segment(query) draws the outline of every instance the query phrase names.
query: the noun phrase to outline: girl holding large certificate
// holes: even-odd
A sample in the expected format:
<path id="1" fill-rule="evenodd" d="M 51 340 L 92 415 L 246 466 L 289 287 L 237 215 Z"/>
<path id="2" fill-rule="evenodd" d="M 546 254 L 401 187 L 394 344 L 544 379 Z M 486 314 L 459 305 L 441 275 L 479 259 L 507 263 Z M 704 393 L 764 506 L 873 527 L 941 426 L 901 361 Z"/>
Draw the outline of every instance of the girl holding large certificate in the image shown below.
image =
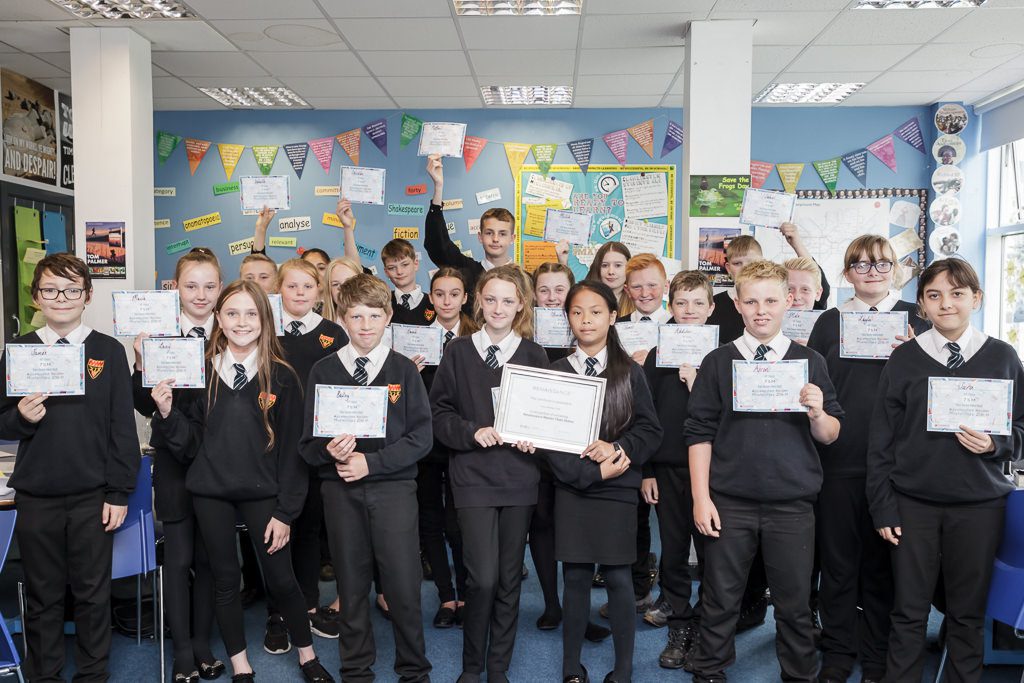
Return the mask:
<path id="1" fill-rule="evenodd" d="M 1006 496 L 1015 488 L 1003 473 L 1004 462 L 1021 460 L 1024 440 L 1024 369 L 1014 348 L 973 328 L 970 315 L 980 307 L 983 295 L 976 272 L 966 260 L 951 258 L 934 262 L 918 276 L 918 306 L 934 327 L 894 350 L 881 375 L 872 419 L 867 458 L 867 492 L 875 528 L 892 545 L 895 597 L 884 681 L 920 680 L 923 668 L 926 627 L 940 568 L 945 590 L 949 678 L 969 683 L 982 680 L 984 619 L 993 559 L 1002 536 Z"/>

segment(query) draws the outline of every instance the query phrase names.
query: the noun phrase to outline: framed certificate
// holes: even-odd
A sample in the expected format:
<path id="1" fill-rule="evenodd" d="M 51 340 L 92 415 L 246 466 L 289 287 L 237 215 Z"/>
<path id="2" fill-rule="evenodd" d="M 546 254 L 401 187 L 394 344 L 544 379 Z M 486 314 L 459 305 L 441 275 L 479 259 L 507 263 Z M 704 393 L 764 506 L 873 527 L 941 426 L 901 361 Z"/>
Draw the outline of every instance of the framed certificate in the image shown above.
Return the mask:
<path id="1" fill-rule="evenodd" d="M 782 333 L 788 338 L 805 346 L 816 321 L 824 311 L 820 310 L 789 309 L 785 313 L 782 328 Z"/>
<path id="2" fill-rule="evenodd" d="M 426 365 L 438 365 L 441 359 L 443 344 L 443 329 L 433 325 L 427 326 L 417 325 L 391 324 L 392 338 L 391 349 L 411 359 L 415 355 L 424 355 Z"/>
<path id="3" fill-rule="evenodd" d="M 907 335 L 908 321 L 907 311 L 875 312 L 853 312 L 845 311 L 840 313 L 840 357 L 855 359 L 888 359 L 892 351 L 892 344 L 897 342 L 896 335 L 903 336 Z"/>
<path id="4" fill-rule="evenodd" d="M 417 155 L 422 156 L 437 154 L 443 157 L 462 157 L 467 125 L 463 123 L 435 122 L 426 122 L 422 125 Z"/>
<path id="5" fill-rule="evenodd" d="M 661 324 L 658 330 L 657 356 L 656 361 L 657 367 L 670 368 L 677 368 L 685 363 L 698 368 L 704 357 L 719 345 L 719 327 L 715 325 L 699 325 Z"/>
<path id="6" fill-rule="evenodd" d="M 142 340 L 142 383 L 144 387 L 153 387 L 161 381 L 174 378 L 174 388 L 201 388 L 206 386 L 205 365 L 205 340 L 201 338 L 155 338 L 151 337 Z"/>
<path id="7" fill-rule="evenodd" d="M 782 224 L 792 220 L 796 198 L 795 194 L 752 188 L 746 188 L 744 194 L 739 220 L 741 224 L 777 228 Z"/>
<path id="8" fill-rule="evenodd" d="M 113 323 L 115 336 L 133 337 L 143 332 L 155 337 L 170 337 L 180 335 L 180 311 L 179 292 L 175 290 L 140 290 L 136 291 L 116 291 L 112 293 L 113 301 Z"/>
<path id="9" fill-rule="evenodd" d="M 1011 435 L 1014 381 L 1010 380 L 970 378 L 928 377 L 927 432 L 961 432 L 960 425 L 965 425 L 974 430 L 992 435 Z"/>
<path id="10" fill-rule="evenodd" d="M 606 383 L 605 379 L 505 363 L 503 371 L 495 423 L 495 428 L 505 442 L 528 441 L 538 447 L 579 454 L 598 438 L 601 424 Z"/>
<path id="11" fill-rule="evenodd" d="M 618 335 L 620 343 L 629 355 L 639 351 L 646 351 L 655 347 L 658 343 L 659 325 L 652 321 L 650 322 L 624 322 L 616 323 L 614 327 Z"/>
<path id="12" fill-rule="evenodd" d="M 315 389 L 315 398 L 313 424 L 313 436 L 331 438 L 346 434 L 359 438 L 385 438 L 386 429 L 388 398 L 388 386 L 364 386 L 326 385 L 316 384 Z"/>
<path id="13" fill-rule="evenodd" d="M 386 169 L 352 166 L 341 166 L 341 173 L 340 188 L 341 196 L 349 200 L 354 204 L 384 205 L 386 174 Z"/>
<path id="14" fill-rule="evenodd" d="M 574 339 L 563 308 L 534 307 L 534 341 L 541 346 L 547 348 L 569 348 L 573 346 Z"/>
<path id="15" fill-rule="evenodd" d="M 85 395 L 85 361 L 84 344 L 61 344 L 57 345 L 31 344 L 9 344 L 5 346 L 6 356 L 6 390 L 8 396 L 26 396 L 36 393 L 52 396 L 57 395 Z"/>
<path id="16" fill-rule="evenodd" d="M 259 211 L 266 207 L 272 210 L 290 210 L 290 192 L 289 175 L 276 175 L 274 176 L 240 176 L 239 180 L 241 208 L 243 212 Z"/>
<path id="17" fill-rule="evenodd" d="M 274 318 L 275 324 L 275 334 L 278 336 L 284 336 L 283 317 L 283 306 L 281 296 L 280 294 L 267 294 L 268 298 Z"/>
<path id="18" fill-rule="evenodd" d="M 799 402 L 800 391 L 808 381 L 808 364 L 806 359 L 770 362 L 764 361 L 733 361 L 733 410 L 739 412 L 807 412 L 808 409 Z"/>

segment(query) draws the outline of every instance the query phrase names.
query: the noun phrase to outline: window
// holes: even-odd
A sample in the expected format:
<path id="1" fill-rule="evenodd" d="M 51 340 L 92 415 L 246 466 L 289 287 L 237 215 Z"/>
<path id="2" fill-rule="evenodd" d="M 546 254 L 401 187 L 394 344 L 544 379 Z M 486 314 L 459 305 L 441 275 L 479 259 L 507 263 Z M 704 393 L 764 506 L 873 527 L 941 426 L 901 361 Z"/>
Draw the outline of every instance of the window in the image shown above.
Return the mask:
<path id="1" fill-rule="evenodd" d="M 999 193 L 998 226 L 1004 226 L 1024 223 L 1024 139 L 1003 146 L 998 151 L 1000 161 L 999 166 Z"/>
<path id="2" fill-rule="evenodd" d="M 987 332 L 1009 343 L 1024 357 L 1024 138 L 989 152 L 989 201 L 985 282 L 987 293 L 985 307 L 985 327 Z"/>

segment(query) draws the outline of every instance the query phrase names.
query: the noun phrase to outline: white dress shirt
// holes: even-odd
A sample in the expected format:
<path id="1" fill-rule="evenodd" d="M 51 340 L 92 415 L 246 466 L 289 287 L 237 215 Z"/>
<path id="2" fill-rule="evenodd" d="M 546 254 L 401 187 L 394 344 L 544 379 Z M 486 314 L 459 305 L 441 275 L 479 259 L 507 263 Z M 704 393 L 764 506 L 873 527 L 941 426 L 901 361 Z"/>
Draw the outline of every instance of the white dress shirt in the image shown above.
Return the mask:
<path id="1" fill-rule="evenodd" d="M 252 381 L 258 372 L 257 351 L 255 347 L 244 360 L 237 360 L 230 350 L 225 348 L 224 352 L 214 357 L 212 361 L 212 366 L 222 379 L 227 385 L 233 387 L 236 372 L 233 366 L 236 363 L 240 363 L 244 366 L 246 375 L 247 382 Z"/>
<path id="2" fill-rule="evenodd" d="M 385 344 L 380 343 L 365 356 L 370 361 L 363 367 L 367 375 L 367 385 L 371 384 L 381 370 L 390 350 Z M 361 357 L 350 342 L 337 352 L 337 353 L 343 365 L 350 375 L 354 376 L 357 369 L 356 358 Z"/>
<path id="3" fill-rule="evenodd" d="M 871 305 L 854 296 L 839 306 L 840 311 L 849 312 L 869 312 Z M 873 306 L 880 312 L 890 312 L 900 299 L 899 292 L 890 290 L 886 297 Z"/>
<path id="4" fill-rule="evenodd" d="M 769 347 L 769 351 L 765 355 L 765 360 L 770 361 L 775 361 L 782 360 L 790 347 L 791 341 L 784 335 L 780 331 L 770 342 L 763 342 L 759 341 L 745 329 L 743 335 L 732 342 L 746 360 L 753 360 L 758 346 L 762 344 Z"/>
<path id="5" fill-rule="evenodd" d="M 214 324 L 215 315 L 211 314 L 204 322 L 198 322 L 191 319 L 183 310 L 181 313 L 181 323 L 182 333 L 186 336 L 197 336 L 191 334 L 192 330 L 197 327 L 204 329 L 206 339 L 210 338 Z"/>
<path id="6" fill-rule="evenodd" d="M 301 335 L 310 332 L 320 324 L 322 317 L 311 309 L 307 314 L 300 318 L 296 318 L 288 313 L 282 305 L 282 327 L 285 334 L 289 333 L 292 322 L 299 322 L 300 326 L 299 331 Z"/>
<path id="7" fill-rule="evenodd" d="M 667 322 L 672 318 L 671 314 L 665 309 L 660 307 L 651 313 L 647 314 L 635 309 L 630 315 L 630 322 L 644 322 L 640 319 L 645 316 L 649 317 L 651 322 L 659 324 Z"/>
<path id="8" fill-rule="evenodd" d="M 945 346 L 949 341 L 953 341 L 960 346 L 960 352 L 966 362 L 978 351 L 989 336 L 969 324 L 963 334 L 956 340 L 949 340 L 934 328 L 928 330 L 916 336 L 915 340 L 927 354 L 943 365 L 947 364 L 951 351 Z"/>
<path id="9" fill-rule="evenodd" d="M 499 367 L 512 358 L 522 339 L 511 330 L 507 336 L 496 344 L 499 348 L 495 355 L 496 355 Z M 492 341 L 483 328 L 471 336 L 473 343 L 481 358 L 486 361 L 487 353 L 487 348 L 492 345 Z"/>
<path id="10" fill-rule="evenodd" d="M 569 363 L 579 375 L 586 375 L 586 360 L 591 357 L 581 349 L 577 348 L 575 352 L 568 357 Z M 607 346 L 605 346 L 593 357 L 598 361 L 594 366 L 594 371 L 599 375 L 606 368 L 608 355 Z"/>
<path id="11" fill-rule="evenodd" d="M 83 324 L 80 325 L 63 337 L 71 344 L 82 344 L 85 340 L 92 330 Z M 61 336 L 48 326 L 36 330 L 36 334 L 45 345 L 54 345 Z"/>
<path id="12" fill-rule="evenodd" d="M 402 307 L 402 297 L 406 294 L 410 295 L 409 302 L 408 300 L 409 309 L 413 309 L 419 306 L 424 296 L 424 293 L 420 285 L 417 284 L 413 289 L 407 292 L 403 292 L 397 289 L 394 292 L 395 300 L 398 305 Z"/>

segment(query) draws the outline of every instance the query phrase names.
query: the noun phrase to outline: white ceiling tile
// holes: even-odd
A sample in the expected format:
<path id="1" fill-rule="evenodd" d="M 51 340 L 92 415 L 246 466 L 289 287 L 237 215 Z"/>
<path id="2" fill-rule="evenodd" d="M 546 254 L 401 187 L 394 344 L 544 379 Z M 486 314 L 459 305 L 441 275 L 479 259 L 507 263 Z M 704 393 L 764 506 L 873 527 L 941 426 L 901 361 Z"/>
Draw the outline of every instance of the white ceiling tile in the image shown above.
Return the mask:
<path id="1" fill-rule="evenodd" d="M 168 72 L 154 63 L 152 66 L 152 76 L 156 77 L 161 76 L 170 75 Z"/>
<path id="2" fill-rule="evenodd" d="M 926 43 L 962 18 L 971 10 L 945 9 L 931 10 L 848 11 L 841 14 L 828 28 L 816 42 L 817 45 L 876 45 Z"/>
<path id="3" fill-rule="evenodd" d="M 3 67 L 29 78 L 43 78 L 68 77 L 68 72 L 32 55 L 20 52 L 3 55 L 2 62 Z"/>
<path id="4" fill-rule="evenodd" d="M 695 19 L 700 18 L 708 14 L 715 5 L 716 0 L 630 0 L 626 3 L 622 0 L 587 0 L 584 4 L 584 11 L 587 16 L 599 14 L 657 14 L 685 12 L 695 14 Z"/>
<path id="5" fill-rule="evenodd" d="M 962 44 L 935 44 L 925 45 L 902 61 L 896 66 L 900 70 L 936 70 L 947 69 L 988 70 L 1005 62 L 1024 52 L 1024 46 L 1019 43 L 1008 43 L 992 46 L 987 43 L 966 43 Z M 980 56 L 973 56 L 972 51 Z"/>
<path id="6" fill-rule="evenodd" d="M 1012 69 L 1007 69 L 999 68 L 967 82 L 963 84 L 962 89 L 967 90 L 987 90 L 991 92 L 1024 82 L 1024 69 L 1020 68 Z"/>
<path id="7" fill-rule="evenodd" d="M 1004 8 L 1024 8 L 1024 0 L 987 0 L 985 8 L 999 9 Z"/>
<path id="8" fill-rule="evenodd" d="M 412 96 L 473 97 L 478 95 L 478 90 L 472 77 L 466 76 L 446 76 L 424 77 L 398 76 L 384 76 L 380 78 L 381 83 L 392 97 Z"/>
<path id="9" fill-rule="evenodd" d="M 61 91 L 61 92 L 70 93 L 72 89 L 72 80 L 69 78 L 39 78 L 38 82 L 50 88 Z"/>
<path id="10" fill-rule="evenodd" d="M 898 93 L 868 93 L 858 92 L 848 98 L 838 105 L 846 107 L 867 106 L 895 106 L 918 105 L 930 105 L 943 95 L 943 91 L 932 91 L 921 93 L 908 92 Z"/>
<path id="11" fill-rule="evenodd" d="M 459 38 L 453 20 L 449 18 L 437 18 L 413 19 L 408 18 L 342 19 L 336 20 L 339 30 L 356 50 L 378 50 L 390 48 L 397 50 L 446 50 L 459 45 Z"/>
<path id="12" fill-rule="evenodd" d="M 755 94 L 759 92 L 766 87 L 769 83 L 776 82 L 775 75 L 774 73 L 770 73 L 764 74 L 760 73 L 752 74 L 752 93 Z"/>
<path id="13" fill-rule="evenodd" d="M 320 52 L 249 52 L 248 54 L 265 68 L 268 72 L 280 77 L 295 76 L 368 76 L 369 74 L 354 53 L 346 51 L 322 51 Z"/>
<path id="14" fill-rule="evenodd" d="M 304 98 L 310 105 L 317 109 L 390 109 L 394 108 L 394 103 L 392 99 L 388 97 L 311 97 L 309 98 Z"/>
<path id="15" fill-rule="evenodd" d="M 238 77 L 263 76 L 267 74 L 261 66 L 242 53 L 216 52 L 153 52 L 153 62 L 173 75 L 188 77 Z"/>
<path id="16" fill-rule="evenodd" d="M 883 71 L 892 67 L 916 49 L 917 45 L 877 45 L 870 48 L 851 46 L 837 46 L 827 47 L 813 46 L 806 48 L 788 68 L 794 71 L 819 72 L 846 71 Z"/>
<path id="17" fill-rule="evenodd" d="M 251 76 L 242 78 L 226 77 L 189 77 L 180 79 L 197 88 L 204 87 L 212 88 L 221 87 L 279 87 L 283 84 L 277 79 L 269 76 L 255 77 Z"/>
<path id="18" fill-rule="evenodd" d="M 865 93 L 884 93 L 946 91 L 959 87 L 977 75 L 972 72 L 963 70 L 944 70 L 942 71 L 890 71 L 881 75 L 876 79 L 866 85 L 861 91 Z"/>
<path id="19" fill-rule="evenodd" d="M 167 111 L 180 110 L 184 111 L 197 110 L 227 110 L 228 108 L 211 98 L 205 96 L 198 98 L 154 98 L 153 105 L 154 110 L 159 111 Z"/>
<path id="20" fill-rule="evenodd" d="M 628 76 L 619 75 L 607 76 L 579 76 L 575 92 L 579 96 L 606 96 L 613 99 L 621 95 L 663 95 L 674 77 L 670 74 L 637 74 Z"/>
<path id="21" fill-rule="evenodd" d="M 721 12 L 716 9 L 713 16 L 716 20 L 731 20 L 750 18 L 756 20 L 753 31 L 754 45 L 805 45 L 816 37 L 837 15 L 837 11 L 791 12 L 768 11 L 756 12 Z"/>
<path id="22" fill-rule="evenodd" d="M 684 44 L 684 37 L 689 21 L 693 19 L 693 15 L 686 13 L 627 15 L 604 15 L 588 16 L 584 23 L 582 47 L 587 48 L 654 46 L 676 46 Z"/>
<path id="23" fill-rule="evenodd" d="M 661 106 L 665 108 L 674 108 L 683 109 L 685 102 L 683 95 L 668 95 L 662 100 Z"/>
<path id="24" fill-rule="evenodd" d="M 849 0 L 770 0 L 771 10 L 779 12 L 825 10 L 839 10 L 849 5 Z M 763 11 L 766 4 L 764 0 L 718 0 L 715 5 L 715 9 L 711 16 L 717 18 L 720 12 L 748 12 Z"/>
<path id="25" fill-rule="evenodd" d="M 494 76 L 482 77 L 478 79 L 480 83 L 481 87 L 496 86 L 572 86 L 572 76 L 528 76 L 518 75 L 516 76 Z"/>
<path id="26" fill-rule="evenodd" d="M 202 95 L 194 87 L 175 77 L 161 77 L 152 79 L 152 89 L 154 99 L 159 99 L 189 97 L 193 98 Z"/>
<path id="27" fill-rule="evenodd" d="M 283 77 L 279 80 L 294 91 L 304 97 L 383 97 L 387 95 L 373 78 L 367 77 Z"/>
<path id="28" fill-rule="evenodd" d="M 478 77 L 509 76 L 519 76 L 523 78 L 542 76 L 572 76 L 575 62 L 575 50 L 528 50 L 524 51 L 508 50 L 474 50 L 469 54 Z"/>
<path id="29" fill-rule="evenodd" d="M 984 98 L 992 95 L 995 91 L 985 90 L 979 91 L 973 90 L 962 89 L 946 93 L 938 100 L 942 102 L 953 101 L 961 101 L 969 104 L 973 104 Z"/>
<path id="30" fill-rule="evenodd" d="M 321 18 L 323 14 L 312 0 L 288 0 L 284 3 L 279 0 L 188 0 L 188 5 L 206 20 L 228 19 L 276 19 Z"/>
<path id="31" fill-rule="evenodd" d="M 32 22 L 0 21 L 0 41 L 27 52 L 61 52 L 70 50 L 69 27 L 75 26 L 88 27 L 88 23 L 81 21 L 42 21 Z"/>
<path id="32" fill-rule="evenodd" d="M 662 95 L 617 95 L 613 97 L 590 95 L 574 96 L 573 108 L 619 108 L 642 107 L 655 107 L 659 105 L 662 99 Z"/>
<path id="33" fill-rule="evenodd" d="M 235 51 L 236 47 L 206 23 L 201 21 L 138 21 L 133 24 L 132 29 L 149 40 L 153 51 Z"/>
<path id="34" fill-rule="evenodd" d="M 5 43 L 0 42 L 0 54 L 13 52 L 17 52 L 21 51 L 16 48 Z"/>
<path id="35" fill-rule="evenodd" d="M 765 73 L 783 70 L 800 52 L 801 48 L 797 46 L 762 46 L 754 45 L 752 56 L 752 68 L 755 73 Z"/>
<path id="36" fill-rule="evenodd" d="M 329 16 L 334 17 L 447 17 L 451 15 L 450 0 L 318 0 Z"/>
<path id="37" fill-rule="evenodd" d="M 360 55 L 372 72 L 378 76 L 423 76 L 440 75 L 455 76 L 470 75 L 470 70 L 465 53 L 460 50 L 436 51 L 361 51 Z"/>
<path id="38" fill-rule="evenodd" d="M 793 71 L 786 71 L 776 76 L 774 80 L 778 82 L 795 83 L 814 83 L 837 82 L 854 83 L 858 82 L 867 83 L 879 76 L 879 71 L 855 71 L 851 72 L 837 71 L 811 71 L 807 72 Z"/>
<path id="39" fill-rule="evenodd" d="M 568 16 L 540 17 L 535 16 L 519 17 L 509 17 L 505 16 L 491 17 L 468 16 L 459 18 L 459 24 L 467 49 L 473 50 L 492 49 L 513 49 L 518 50 L 541 49 L 576 49 L 580 16 Z"/>
<path id="40" fill-rule="evenodd" d="M 51 53 L 33 53 L 41 59 L 69 73 L 71 70 L 71 65 L 70 52 L 53 52 Z"/>
<path id="41" fill-rule="evenodd" d="M 53 20 L 58 21 L 76 18 L 71 13 L 49 2 L 42 2 L 38 0 L 4 0 L 3 5 L 0 9 L 0 14 L 4 20 L 19 21 Z"/>
<path id="42" fill-rule="evenodd" d="M 482 107 L 482 100 L 478 97 L 474 98 L 468 97 L 425 97 L 407 96 L 405 97 L 396 98 L 400 107 L 405 108 L 436 109 L 461 108 L 469 109 Z"/>
<path id="43" fill-rule="evenodd" d="M 983 42 L 987 44 L 997 44 L 1007 42 L 1019 42 L 1024 24 L 1024 8 L 1012 9 L 997 9 L 984 7 L 971 12 L 958 21 L 951 30 L 945 31 L 934 37 L 933 41 L 937 43 Z"/>
<path id="44" fill-rule="evenodd" d="M 226 20 L 210 22 L 214 27 L 240 48 L 244 50 L 261 51 L 316 51 L 324 49 L 342 50 L 348 48 L 328 20 L 306 19 L 279 20 Z"/>
<path id="45" fill-rule="evenodd" d="M 581 51 L 579 74 L 626 74 L 649 73 L 674 73 L 679 70 L 685 60 L 685 47 L 656 47 L 609 49 L 600 50 L 594 49 L 585 49 Z"/>

